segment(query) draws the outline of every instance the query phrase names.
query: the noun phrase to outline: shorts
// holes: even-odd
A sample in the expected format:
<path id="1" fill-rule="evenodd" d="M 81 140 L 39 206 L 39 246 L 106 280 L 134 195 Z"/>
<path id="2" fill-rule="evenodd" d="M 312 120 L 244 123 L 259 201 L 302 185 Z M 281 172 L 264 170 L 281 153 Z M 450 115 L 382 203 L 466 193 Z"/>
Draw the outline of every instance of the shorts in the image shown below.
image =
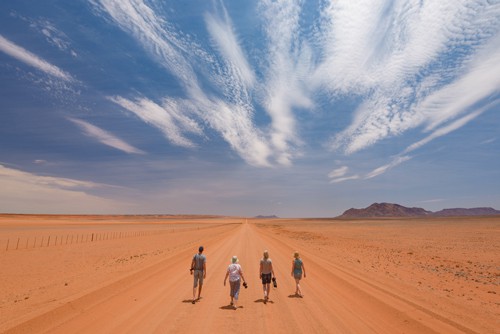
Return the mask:
<path id="1" fill-rule="evenodd" d="M 295 279 L 299 279 L 299 281 L 302 277 L 302 272 L 298 273 L 295 273 L 294 271 L 294 277 Z"/>
<path id="2" fill-rule="evenodd" d="M 267 273 L 269 274 L 262 274 L 261 280 L 262 278 L 262 284 L 270 284 L 271 282 L 271 273 Z"/>
<path id="3" fill-rule="evenodd" d="M 194 270 L 193 277 L 194 275 L 194 281 L 193 286 L 195 289 L 198 285 L 198 281 L 200 285 L 203 285 L 203 274 L 204 274 L 203 270 Z"/>

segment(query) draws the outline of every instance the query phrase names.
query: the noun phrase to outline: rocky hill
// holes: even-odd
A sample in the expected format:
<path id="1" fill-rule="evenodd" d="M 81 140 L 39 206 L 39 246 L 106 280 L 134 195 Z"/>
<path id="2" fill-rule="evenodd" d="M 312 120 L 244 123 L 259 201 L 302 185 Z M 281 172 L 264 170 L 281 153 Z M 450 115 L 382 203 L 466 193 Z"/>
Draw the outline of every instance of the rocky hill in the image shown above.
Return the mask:
<path id="1" fill-rule="evenodd" d="M 468 209 L 460 208 L 456 208 L 444 209 L 433 213 L 434 216 L 467 216 L 490 215 L 500 215 L 500 211 L 494 209 L 490 207 L 481 207 L 477 208 L 472 208 Z"/>
<path id="2" fill-rule="evenodd" d="M 388 203 L 375 203 L 364 209 L 356 209 L 352 208 L 346 211 L 340 216 L 337 218 L 353 218 L 398 217 L 412 217 L 435 216 L 467 216 L 490 215 L 500 215 L 500 211 L 492 208 L 475 208 L 467 209 L 463 208 L 445 209 L 436 212 L 428 211 L 422 208 L 413 207 L 409 208 L 398 204 Z"/>

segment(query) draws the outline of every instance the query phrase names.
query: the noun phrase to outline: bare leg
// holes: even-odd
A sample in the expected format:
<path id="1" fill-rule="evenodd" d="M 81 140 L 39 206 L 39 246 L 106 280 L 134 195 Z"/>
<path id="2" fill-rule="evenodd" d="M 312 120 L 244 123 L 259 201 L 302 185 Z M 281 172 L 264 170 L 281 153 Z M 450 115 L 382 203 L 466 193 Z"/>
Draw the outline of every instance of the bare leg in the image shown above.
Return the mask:
<path id="1" fill-rule="evenodd" d="M 267 299 L 269 300 L 270 290 L 270 284 L 268 284 L 270 283 L 266 284 L 267 295 Z"/>
<path id="2" fill-rule="evenodd" d="M 202 289 L 202 284 L 199 284 L 198 297 L 199 300 L 200 298 L 200 297 Z"/>
<path id="3" fill-rule="evenodd" d="M 299 281 L 300 283 L 300 279 L 295 278 L 297 279 L 295 279 L 296 283 L 296 291 L 295 293 L 300 296 L 302 296 L 302 292 L 301 291 Z"/>

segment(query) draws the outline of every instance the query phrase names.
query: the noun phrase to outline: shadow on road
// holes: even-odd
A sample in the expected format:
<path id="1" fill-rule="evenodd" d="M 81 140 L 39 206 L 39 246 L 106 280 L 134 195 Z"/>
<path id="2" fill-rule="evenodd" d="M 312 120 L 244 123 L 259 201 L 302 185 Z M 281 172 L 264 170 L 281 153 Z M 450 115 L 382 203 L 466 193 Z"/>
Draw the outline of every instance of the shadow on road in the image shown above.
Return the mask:
<path id="1" fill-rule="evenodd" d="M 220 309 L 227 310 L 236 310 L 236 308 L 233 308 L 235 307 L 231 305 L 227 305 L 225 306 L 221 306 Z M 242 306 L 238 306 L 237 309 L 242 309 L 244 307 Z"/>
<path id="2" fill-rule="evenodd" d="M 264 299 L 258 299 L 253 302 L 258 303 L 262 303 L 266 304 L 265 303 Z M 275 303 L 271 300 L 268 300 L 267 303 L 271 303 L 273 304 Z"/>

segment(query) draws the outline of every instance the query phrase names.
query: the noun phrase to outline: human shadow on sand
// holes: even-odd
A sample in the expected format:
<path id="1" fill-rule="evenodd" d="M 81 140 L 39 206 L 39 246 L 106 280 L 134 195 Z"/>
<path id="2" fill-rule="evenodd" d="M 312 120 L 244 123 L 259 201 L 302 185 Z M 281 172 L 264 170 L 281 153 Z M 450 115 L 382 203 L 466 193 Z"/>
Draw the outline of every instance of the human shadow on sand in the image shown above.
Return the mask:
<path id="1" fill-rule="evenodd" d="M 234 306 L 230 305 L 225 305 L 227 306 L 221 306 L 220 309 L 225 310 L 232 310 L 241 309 L 244 307 L 242 306 L 238 306 L 236 309 Z"/>
<path id="2" fill-rule="evenodd" d="M 186 299 L 181 302 L 183 303 L 193 303 L 193 300 L 191 299 Z M 200 302 L 203 297 L 200 297 L 196 299 L 195 300 L 196 303 Z"/>
<path id="3" fill-rule="evenodd" d="M 287 297 L 289 298 L 302 298 L 304 297 L 297 294 L 292 294 Z"/>
<path id="4" fill-rule="evenodd" d="M 253 302 L 258 303 L 262 303 L 266 304 L 265 303 L 264 299 L 258 299 Z M 272 300 L 267 300 L 267 303 L 275 304 L 274 303 Z"/>

